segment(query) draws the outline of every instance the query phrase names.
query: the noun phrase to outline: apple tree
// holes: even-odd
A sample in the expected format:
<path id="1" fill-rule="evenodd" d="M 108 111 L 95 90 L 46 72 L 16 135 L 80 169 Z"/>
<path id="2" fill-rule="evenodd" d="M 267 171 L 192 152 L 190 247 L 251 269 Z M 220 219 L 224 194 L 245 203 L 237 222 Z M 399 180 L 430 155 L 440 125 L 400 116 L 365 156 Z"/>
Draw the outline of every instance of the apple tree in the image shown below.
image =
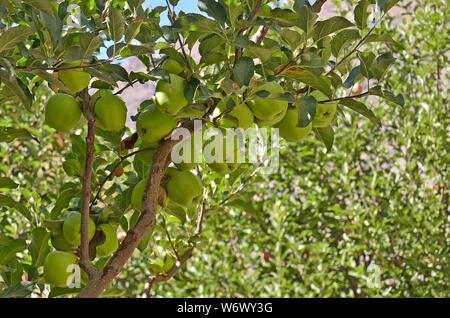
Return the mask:
<path id="1" fill-rule="evenodd" d="M 334 131 L 339 128 L 335 118 L 348 111 L 355 112 L 380 125 L 380 120 L 364 103 L 365 96 L 374 95 L 403 106 L 403 97 L 384 88 L 383 81 L 389 68 L 395 61 L 390 48 L 399 45 L 386 33 L 377 33 L 377 25 L 398 0 L 360 0 L 355 7 L 351 18 L 339 16 L 321 20 L 320 11 L 326 0 L 318 0 L 312 6 L 307 0 L 297 0 L 287 7 L 280 7 L 276 1 L 199 0 L 198 5 L 203 14 L 186 13 L 177 9 L 178 0 L 168 0 L 165 7 L 143 7 L 144 0 L 92 0 L 32 1 L 0 0 L 0 101 L 11 118 L 3 119 L 0 136 L 7 152 L 12 154 L 28 148 L 30 160 L 18 160 L 3 169 L 5 177 L 0 178 L 1 187 L 5 193 L 0 195 L 2 209 L 6 212 L 0 235 L 0 269 L 2 276 L 2 296 L 24 296 L 34 292 L 50 296 L 75 295 L 82 297 L 115 296 L 121 293 L 112 283 L 130 259 L 136 259 L 151 272 L 145 292 L 149 296 L 152 285 L 172 278 L 207 238 L 201 235 L 204 219 L 247 187 L 264 163 L 241 163 L 233 162 L 207 163 L 203 160 L 173 164 L 172 152 L 181 142 L 191 143 L 193 156 L 208 146 L 208 140 L 199 146 L 192 141 L 207 128 L 278 128 L 280 135 L 287 143 L 298 143 L 313 133 L 330 151 L 334 141 Z M 155 82 L 156 90 L 140 106 L 136 115 L 130 113 L 121 95 L 133 84 Z M 146 68 L 141 72 L 127 71 L 119 62 L 136 57 Z M 192 136 L 182 140 L 173 137 L 182 128 Z M 367 44 L 375 42 L 384 43 L 379 51 L 373 51 Z M 161 15 L 168 15 L 170 25 L 161 25 Z M 364 82 L 365 91 L 353 88 L 356 82 Z M 135 129 L 126 125 L 127 115 L 135 122 Z M 228 159 L 228 143 L 221 153 Z M 20 222 L 10 223 L 18 214 Z"/>

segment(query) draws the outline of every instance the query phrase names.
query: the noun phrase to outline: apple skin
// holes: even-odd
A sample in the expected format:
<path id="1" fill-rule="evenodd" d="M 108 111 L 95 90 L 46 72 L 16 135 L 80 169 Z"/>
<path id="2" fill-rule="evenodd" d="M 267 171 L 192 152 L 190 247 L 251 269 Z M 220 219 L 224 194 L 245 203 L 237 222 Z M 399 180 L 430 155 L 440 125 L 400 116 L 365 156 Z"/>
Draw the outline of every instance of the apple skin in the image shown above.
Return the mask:
<path id="1" fill-rule="evenodd" d="M 68 277 L 74 273 L 70 271 L 68 273 L 67 271 L 70 265 L 75 265 L 77 261 L 77 257 L 71 253 L 60 251 L 51 251 L 46 257 L 44 264 L 44 278 L 45 282 L 51 285 L 58 287 L 67 287 L 67 281 Z"/>
<path id="2" fill-rule="evenodd" d="M 184 95 L 184 90 L 185 86 L 183 78 L 175 74 L 170 74 L 170 82 L 163 80 L 159 80 L 156 86 L 155 94 L 155 98 L 158 106 L 158 109 L 162 112 L 174 115 L 180 111 L 184 107 L 188 105 L 188 101 L 186 99 Z"/>
<path id="3" fill-rule="evenodd" d="M 79 121 L 82 113 L 80 108 L 76 100 L 71 96 L 67 94 L 60 93 L 51 97 L 48 101 L 46 105 L 45 112 L 45 120 L 46 124 L 60 132 L 67 132 L 71 130 Z"/>
<path id="4" fill-rule="evenodd" d="M 96 255 L 98 258 L 102 258 L 110 256 L 111 254 L 117 250 L 119 243 L 118 243 L 116 231 L 114 229 L 110 224 L 105 223 L 100 225 L 99 224 L 98 230 L 102 231 L 104 233 L 105 237 L 105 242 L 102 244 L 97 246 L 96 249 Z"/>
<path id="5" fill-rule="evenodd" d="M 63 231 L 62 231 L 64 238 L 70 245 L 75 246 L 80 246 L 81 236 L 80 230 L 81 224 L 81 213 L 72 213 L 64 220 L 63 227 Z M 89 242 L 93 238 L 96 229 L 95 224 L 91 218 L 89 218 L 88 229 L 88 234 Z"/>
<path id="6" fill-rule="evenodd" d="M 58 77 L 71 92 L 76 93 L 81 91 L 89 86 L 90 80 L 90 74 L 86 72 L 82 71 L 82 69 L 74 69 L 72 70 L 64 70 L 58 71 Z M 79 66 L 83 64 L 79 62 L 68 62 L 60 65 L 60 67 L 70 67 Z"/>
<path id="7" fill-rule="evenodd" d="M 162 112 L 158 109 L 156 105 L 152 105 L 138 116 L 136 127 L 139 136 L 145 143 L 155 143 L 159 141 L 169 134 L 177 125 L 177 121 L 175 117 Z"/>
<path id="8" fill-rule="evenodd" d="M 94 110 L 96 117 L 98 126 L 104 130 L 109 131 L 116 132 L 120 132 L 125 126 L 126 119 L 127 115 L 127 109 L 125 103 L 118 96 L 106 94 L 105 96 L 101 98 L 96 102 Z"/>
<path id="9" fill-rule="evenodd" d="M 312 130 L 312 122 L 307 125 L 305 128 L 297 127 L 299 116 L 299 110 L 295 107 L 290 107 L 287 111 L 285 117 L 274 127 L 279 129 L 279 133 L 281 137 L 290 142 L 298 142 L 306 138 L 306 137 Z"/>
<path id="10" fill-rule="evenodd" d="M 142 200 L 145 187 L 146 183 L 146 180 L 144 179 L 137 183 L 134 189 L 133 189 L 131 201 L 132 205 L 133 208 L 138 211 L 141 211 L 142 205 Z"/>
<path id="11" fill-rule="evenodd" d="M 184 69 L 183 65 L 182 65 L 177 61 L 175 59 L 169 58 L 164 62 L 163 67 L 167 72 L 174 74 L 180 74 Z"/>
<path id="12" fill-rule="evenodd" d="M 336 113 L 337 109 L 337 103 L 318 103 L 317 106 L 316 114 L 312 122 L 313 127 L 322 128 L 329 126 L 333 119 Z M 310 94 L 318 101 L 329 100 L 329 97 L 317 90 Z"/>
<path id="13" fill-rule="evenodd" d="M 247 104 L 252 111 L 256 119 L 255 121 L 260 125 L 265 126 L 270 126 L 274 125 L 283 119 L 287 110 L 288 106 L 288 102 L 284 101 L 267 98 L 266 99 L 260 98 L 256 98 L 256 99 L 248 101 Z M 278 84 L 274 82 L 269 82 L 261 86 L 259 90 L 264 90 L 270 92 L 271 94 L 278 93 L 284 93 L 284 89 Z"/>
<path id="14" fill-rule="evenodd" d="M 227 144 L 227 140 L 226 135 L 223 135 L 223 142 L 222 140 L 223 149 L 222 151 L 223 155 L 222 162 L 211 162 L 207 163 L 210 168 L 218 173 L 222 175 L 226 175 L 231 173 L 237 170 L 240 165 L 237 161 L 238 157 L 238 142 L 237 137 L 234 138 L 234 142 L 231 146 Z M 215 142 L 215 139 L 219 137 L 215 136 L 207 142 L 205 146 L 212 142 Z"/>
<path id="15" fill-rule="evenodd" d="M 167 184 L 167 190 L 169 199 L 178 204 L 182 206 L 187 208 L 195 205 L 199 203 L 203 196 L 203 185 L 198 177 L 189 171 L 183 170 L 176 173 L 170 178 Z"/>
<path id="16" fill-rule="evenodd" d="M 69 252 L 71 248 L 77 247 L 68 243 L 65 239 L 62 233 L 54 233 L 51 238 L 51 242 L 53 247 L 57 250 L 62 251 Z"/>
<path id="17" fill-rule="evenodd" d="M 249 128 L 253 125 L 254 121 L 254 117 L 252 112 L 248 106 L 244 103 L 241 104 L 234 107 L 234 108 L 218 121 L 220 127 L 227 128 L 236 128 L 238 127 L 244 129 L 244 130 Z M 219 116 L 222 112 L 226 110 L 226 99 L 219 102 L 214 111 L 213 116 Z M 230 116 L 236 119 L 237 123 L 233 121 L 226 118 L 226 116 Z"/>

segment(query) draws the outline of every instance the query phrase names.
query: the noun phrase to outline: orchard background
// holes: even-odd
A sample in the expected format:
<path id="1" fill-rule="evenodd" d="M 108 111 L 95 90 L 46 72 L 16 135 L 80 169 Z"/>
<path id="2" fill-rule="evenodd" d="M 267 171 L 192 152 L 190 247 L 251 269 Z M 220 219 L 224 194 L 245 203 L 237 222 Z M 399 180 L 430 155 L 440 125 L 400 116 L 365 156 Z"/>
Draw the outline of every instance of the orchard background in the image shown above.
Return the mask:
<path id="1" fill-rule="evenodd" d="M 156 214 L 156 204 L 144 212 L 156 218 L 144 227 L 151 230 L 119 270 L 119 274 L 100 295 L 108 297 L 448 297 L 449 274 L 448 145 L 449 124 L 448 113 L 448 9 L 444 1 L 318 1 L 312 8 L 304 1 L 287 1 L 277 4 L 285 11 L 277 11 L 275 2 L 263 1 L 199 1 L 199 8 L 192 9 L 192 1 L 168 1 L 155 4 L 151 1 L 28 1 L 0 0 L 0 142 L 1 151 L 0 202 L 0 297 L 73 297 L 104 268 L 109 258 L 80 257 L 84 272 L 80 289 L 48 285 L 43 277 L 44 258 L 54 249 L 50 239 L 59 223 L 71 211 L 83 212 L 83 191 L 90 188 L 89 201 L 97 223 L 112 223 L 120 240 L 141 215 L 131 204 L 131 194 L 140 180 L 145 180 L 151 165 L 131 156 L 141 142 L 125 137 L 134 136 L 136 119 L 153 95 L 156 82 L 169 76 L 161 66 L 168 56 L 183 64 L 190 104 L 178 119 L 204 118 L 226 91 L 243 100 L 250 78 L 281 83 L 289 95 L 285 97 L 291 106 L 314 89 L 331 93 L 330 99 L 340 98 L 338 112 L 330 128 L 317 129 L 299 143 L 282 142 L 279 173 L 268 175 L 258 174 L 258 165 L 245 164 L 225 178 L 203 163 L 194 169 L 205 187 L 202 204 L 185 209 L 170 203 Z M 45 124 L 44 111 L 48 98 L 68 88 L 52 74 L 60 63 L 81 60 L 90 67 L 82 69 L 92 76 L 90 87 L 76 96 L 82 106 L 98 89 L 114 92 L 124 100 L 128 109 L 127 128 L 115 133 L 96 128 L 91 185 L 84 186 L 88 125 L 85 116 L 69 133 L 61 133 Z M 68 21 L 67 7 L 72 3 L 81 6 L 81 21 Z M 321 32 L 311 19 L 315 10 L 320 22 L 337 16 L 340 22 L 321 26 Z M 372 2 L 381 8 L 378 15 L 370 12 Z M 203 15 L 184 18 L 189 9 Z M 224 44 L 210 33 L 228 38 Z M 183 53 L 178 42 L 186 41 Z M 375 26 L 365 24 L 375 17 Z M 81 232 L 81 244 L 88 243 Z M 362 98 L 343 98 L 363 94 Z"/>

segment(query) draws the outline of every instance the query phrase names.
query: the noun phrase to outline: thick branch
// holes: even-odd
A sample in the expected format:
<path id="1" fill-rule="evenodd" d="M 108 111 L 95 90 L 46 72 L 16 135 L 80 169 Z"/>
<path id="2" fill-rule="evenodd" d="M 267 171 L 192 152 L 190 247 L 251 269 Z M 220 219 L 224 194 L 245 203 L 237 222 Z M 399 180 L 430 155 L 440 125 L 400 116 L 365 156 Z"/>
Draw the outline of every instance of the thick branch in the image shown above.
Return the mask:
<path id="1" fill-rule="evenodd" d="M 90 206 L 89 206 L 91 195 L 91 183 L 94 155 L 94 142 L 96 125 L 96 121 L 93 112 L 93 104 L 90 99 L 87 88 L 81 94 L 83 99 L 82 104 L 84 113 L 88 121 L 88 131 L 86 139 L 86 160 L 83 178 L 81 212 L 81 227 L 80 262 L 80 266 L 84 269 L 90 278 L 95 275 L 97 271 L 90 262 L 89 257 L 89 241 L 88 226 L 90 214 Z"/>
<path id="2" fill-rule="evenodd" d="M 160 143 L 154 153 L 146 185 L 144 191 L 142 202 L 142 210 L 139 218 L 133 227 L 128 231 L 124 240 L 105 266 L 102 270 L 92 277 L 89 282 L 77 297 L 82 298 L 87 298 L 98 297 L 114 278 L 116 278 L 149 228 L 153 225 L 156 219 L 156 215 L 159 196 L 159 190 L 162 179 L 170 162 L 170 155 L 173 147 L 181 141 L 168 139 Z M 194 122 L 190 121 L 182 127 L 189 129 L 193 134 L 194 130 Z"/>

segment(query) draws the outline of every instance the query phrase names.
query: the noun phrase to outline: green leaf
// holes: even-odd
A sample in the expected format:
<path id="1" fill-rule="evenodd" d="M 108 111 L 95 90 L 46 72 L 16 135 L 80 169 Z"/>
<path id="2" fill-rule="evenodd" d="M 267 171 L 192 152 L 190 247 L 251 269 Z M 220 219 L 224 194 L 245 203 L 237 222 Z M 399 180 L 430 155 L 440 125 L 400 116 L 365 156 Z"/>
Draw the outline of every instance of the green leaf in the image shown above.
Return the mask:
<path id="1" fill-rule="evenodd" d="M 10 49 L 15 48 L 15 43 L 20 43 L 25 41 L 29 35 L 33 34 L 35 31 L 32 27 L 19 25 L 21 26 L 16 26 L 8 29 L 1 34 L 0 37 L 0 52 Z"/>
<path id="2" fill-rule="evenodd" d="M 125 42 L 128 44 L 132 40 L 139 34 L 140 30 L 140 28 L 143 22 L 141 21 L 134 21 L 126 28 L 125 33 Z"/>
<path id="3" fill-rule="evenodd" d="M 53 11 L 51 3 L 49 0 L 23 0 L 21 1 L 35 8 L 42 11 L 51 16 L 53 16 Z"/>
<path id="4" fill-rule="evenodd" d="M 39 267 L 43 265 L 45 258 L 50 251 L 50 247 L 48 243 L 52 232 L 48 232 L 44 227 L 39 227 L 34 229 L 33 228 L 31 242 L 29 248 L 30 252 L 33 262 L 33 266 Z"/>
<path id="5" fill-rule="evenodd" d="M 304 36 L 298 32 L 296 31 L 284 28 L 281 32 L 281 36 L 286 43 L 288 43 L 289 46 L 291 50 L 295 50 L 303 41 Z"/>
<path id="6" fill-rule="evenodd" d="M 360 72 L 360 67 L 359 65 L 352 69 L 347 78 L 344 82 L 343 85 L 345 88 L 349 88 L 353 86 L 355 82 L 356 81 L 360 78 L 362 78 L 361 71 Z"/>
<path id="7" fill-rule="evenodd" d="M 213 0 L 199 0 L 197 5 L 199 9 L 207 14 L 211 17 L 222 23 L 226 22 L 227 16 L 227 12 L 223 5 Z"/>
<path id="8" fill-rule="evenodd" d="M 394 40 L 389 34 L 379 34 L 381 35 L 375 34 L 370 34 L 364 41 L 363 43 L 367 43 L 378 42 L 388 43 L 393 44 L 400 48 L 404 47 L 399 43 Z"/>
<path id="9" fill-rule="evenodd" d="M 298 101 L 299 107 L 299 118 L 298 122 L 297 127 L 305 128 L 306 127 L 311 123 L 314 118 L 316 114 L 317 106 L 317 100 L 312 96 L 309 95 L 301 97 Z"/>
<path id="10" fill-rule="evenodd" d="M 293 79 L 304 83 L 312 87 L 321 91 L 329 97 L 331 98 L 332 94 L 331 88 L 329 83 L 323 78 L 322 77 L 318 77 L 308 70 L 304 70 L 303 72 L 297 72 L 293 73 L 289 72 L 285 75 Z M 286 74 L 283 71 L 282 75 Z"/>
<path id="11" fill-rule="evenodd" d="M 248 86 L 251 79 L 253 77 L 255 68 L 254 63 L 252 59 L 244 56 L 239 59 L 235 66 L 233 70 L 233 74 L 237 83 L 240 87 L 245 86 L 243 85 Z"/>
<path id="12" fill-rule="evenodd" d="M 317 19 L 318 15 L 311 10 L 308 6 L 302 6 L 297 12 L 296 10 L 298 17 L 298 26 L 304 31 L 306 35 L 305 38 L 308 39 L 313 33 L 313 28 L 315 31 L 315 27 L 314 24 Z"/>
<path id="13" fill-rule="evenodd" d="M 244 11 L 244 6 L 242 2 L 237 0 L 221 0 L 222 5 L 225 7 L 228 19 L 229 24 L 234 28 L 235 24 L 238 20 L 238 16 L 242 14 Z"/>
<path id="14" fill-rule="evenodd" d="M 12 209 L 16 210 L 21 214 L 29 221 L 31 222 L 32 220 L 31 212 L 21 203 L 14 200 L 8 196 L 0 194 L 0 207 L 8 207 Z"/>
<path id="15" fill-rule="evenodd" d="M 331 150 L 334 142 L 334 131 L 332 127 L 328 126 L 329 127 L 321 128 L 313 128 L 313 130 L 317 138 L 324 143 L 326 147 L 328 152 Z"/>
<path id="16" fill-rule="evenodd" d="M 22 104 L 29 110 L 31 109 L 32 101 L 32 96 L 27 87 L 16 77 L 11 76 L 9 73 L 3 70 L 0 70 L 0 81 L 4 83 L 19 99 Z"/>
<path id="17" fill-rule="evenodd" d="M 65 295 L 69 296 L 70 295 L 74 295 L 79 293 L 82 289 L 83 288 L 70 288 L 56 287 L 52 287 L 50 292 L 48 296 L 50 298 L 54 298 Z"/>
<path id="18" fill-rule="evenodd" d="M 116 43 L 121 39 L 124 33 L 125 29 L 125 21 L 122 14 L 120 10 L 110 5 L 107 21 L 106 21 L 109 33 L 109 38 Z"/>
<path id="19" fill-rule="evenodd" d="M 335 35 L 331 41 L 331 48 L 333 55 L 333 56 L 338 57 L 342 49 L 354 41 L 360 39 L 360 33 L 358 30 L 354 29 L 348 29 L 342 31 Z"/>
<path id="20" fill-rule="evenodd" d="M 376 57 L 375 56 L 372 52 L 362 53 L 358 53 L 358 57 L 360 61 L 360 71 L 362 75 L 369 79 L 372 78 L 373 74 L 371 69 L 375 62 Z"/>
<path id="21" fill-rule="evenodd" d="M 23 140 L 36 139 L 29 131 L 23 128 L 3 127 L 0 126 L 0 142 L 5 142 L 9 143 L 17 139 L 19 140 Z"/>
<path id="22" fill-rule="evenodd" d="M 8 244 L 0 246 L 0 264 L 4 265 L 5 264 L 9 263 L 10 261 L 14 259 L 16 253 L 20 252 L 24 252 L 23 251 L 27 245 L 25 240 L 23 239 L 13 239 L 15 240 L 10 240 L 7 242 Z"/>
<path id="23" fill-rule="evenodd" d="M 98 49 L 98 48 L 103 42 L 103 41 L 100 36 L 98 36 L 93 33 L 81 33 L 79 41 L 81 50 L 82 50 L 84 58 L 85 57 L 90 57 L 94 51 Z"/>
<path id="24" fill-rule="evenodd" d="M 120 56 L 122 57 L 126 57 L 140 55 L 151 54 L 154 52 L 152 48 L 146 47 L 148 46 L 138 45 L 129 44 L 125 46 L 120 50 Z"/>
<path id="25" fill-rule="evenodd" d="M 324 37 L 332 33 L 334 33 L 342 29 L 351 27 L 354 25 L 344 17 L 336 16 L 329 19 L 322 21 L 320 21 L 315 24 L 313 34 L 313 38 L 315 42 Z"/>
<path id="26" fill-rule="evenodd" d="M 393 93 L 386 90 L 382 90 L 381 86 L 377 86 L 368 90 L 371 95 L 375 95 L 383 98 L 403 107 L 405 103 L 404 98 L 402 94 L 394 95 Z"/>
<path id="27" fill-rule="evenodd" d="M 64 189 L 60 194 L 50 214 L 52 219 L 54 219 L 58 217 L 62 210 L 68 207 L 70 202 L 72 198 L 80 194 L 81 192 L 76 185 L 77 184 L 69 183 L 67 188 L 64 188 Z"/>
<path id="28" fill-rule="evenodd" d="M 27 281 L 25 282 L 20 282 L 17 284 L 13 286 L 3 289 L 0 293 L 0 298 L 25 298 L 30 296 L 32 292 L 34 284 L 35 283 Z"/>
<path id="29" fill-rule="evenodd" d="M 370 4 L 369 0 L 361 0 L 355 8 L 354 13 L 355 22 L 357 26 L 361 30 L 365 28 L 367 24 L 367 20 L 370 14 L 371 13 L 367 10 Z"/>
<path id="30" fill-rule="evenodd" d="M 0 177 L 0 188 L 14 189 L 20 186 L 11 179 L 7 177 Z"/>
<path id="31" fill-rule="evenodd" d="M 48 84 L 52 84 L 53 85 L 57 88 L 61 90 L 71 94 L 71 91 L 65 86 L 63 82 L 58 79 L 57 77 L 46 71 L 42 70 L 30 70 L 32 71 L 22 70 L 38 76 L 44 80 L 47 81 Z"/>
<path id="32" fill-rule="evenodd" d="M 376 60 L 375 67 L 374 65 L 373 71 L 375 78 L 379 81 L 381 81 L 383 77 L 384 77 L 390 66 L 394 63 L 396 59 L 393 56 L 391 52 L 387 52 L 377 57 Z"/>
<path id="33" fill-rule="evenodd" d="M 196 91 L 198 86 L 199 86 L 200 82 L 197 78 L 192 77 L 186 84 L 184 90 L 184 95 L 187 101 L 190 103 L 192 102 Z"/>
<path id="34" fill-rule="evenodd" d="M 379 0 L 376 2 L 378 2 L 381 9 L 385 12 L 387 12 L 399 2 L 401 0 Z"/>
<path id="35" fill-rule="evenodd" d="M 369 119 L 374 123 L 379 126 L 381 126 L 381 122 L 379 118 L 375 116 L 375 114 L 362 103 L 351 98 L 345 98 L 347 99 L 340 100 L 339 103 L 340 104 L 353 110 L 359 113 Z"/>

